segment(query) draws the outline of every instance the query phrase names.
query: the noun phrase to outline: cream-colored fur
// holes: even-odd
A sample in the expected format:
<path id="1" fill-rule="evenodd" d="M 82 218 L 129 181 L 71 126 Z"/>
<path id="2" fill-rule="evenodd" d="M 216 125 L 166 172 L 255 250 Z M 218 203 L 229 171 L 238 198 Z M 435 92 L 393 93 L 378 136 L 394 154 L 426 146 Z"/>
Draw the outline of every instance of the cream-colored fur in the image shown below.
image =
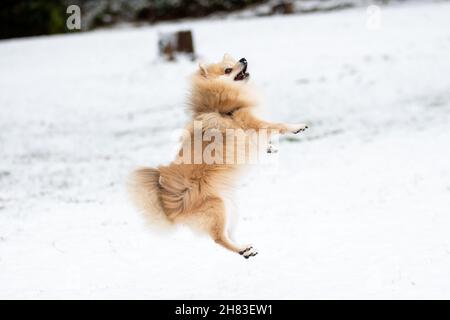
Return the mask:
<path id="1" fill-rule="evenodd" d="M 189 104 L 192 114 L 192 122 L 187 125 L 188 134 L 183 138 L 181 149 L 172 163 L 160 166 L 156 169 L 150 168 L 138 169 L 132 176 L 130 189 L 135 203 L 145 214 L 153 225 L 168 226 L 178 223 L 186 224 L 199 231 L 207 233 L 218 244 L 247 258 L 257 254 L 256 250 L 250 246 L 240 246 L 231 241 L 227 227 L 231 222 L 226 211 L 228 207 L 224 198 L 224 194 L 231 194 L 239 173 L 246 166 L 233 162 L 216 163 L 210 164 L 204 163 L 194 164 L 194 152 L 187 162 L 184 150 L 194 149 L 194 121 L 201 121 L 203 133 L 210 129 L 219 132 L 225 145 L 228 137 L 224 132 L 228 129 L 274 130 L 282 134 L 290 132 L 295 134 L 308 128 L 303 124 L 292 125 L 263 121 L 254 116 L 252 110 L 257 105 L 257 101 L 247 82 L 246 61 L 235 61 L 231 56 L 225 55 L 221 62 L 207 65 L 202 64 L 192 78 L 191 94 L 189 98 Z M 239 146 L 233 141 L 234 148 L 224 148 L 223 153 L 217 150 L 215 156 L 226 158 L 226 154 L 231 152 L 233 159 L 240 147 L 250 151 L 249 142 Z M 202 143 L 202 152 L 207 147 L 207 143 Z"/>

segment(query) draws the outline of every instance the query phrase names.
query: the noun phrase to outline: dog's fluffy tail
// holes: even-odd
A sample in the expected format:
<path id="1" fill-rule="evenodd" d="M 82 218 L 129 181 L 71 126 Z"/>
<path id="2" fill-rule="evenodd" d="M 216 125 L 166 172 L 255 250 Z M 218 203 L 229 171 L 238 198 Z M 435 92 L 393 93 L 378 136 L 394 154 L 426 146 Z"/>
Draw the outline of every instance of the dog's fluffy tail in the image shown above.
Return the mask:
<path id="1" fill-rule="evenodd" d="M 159 196 L 160 188 L 159 180 L 160 176 L 160 173 L 158 169 L 150 168 L 141 168 L 132 173 L 129 184 L 129 192 L 132 200 L 135 205 L 144 215 L 150 226 L 156 231 L 168 231 L 174 225 L 168 218 L 162 207 Z"/>

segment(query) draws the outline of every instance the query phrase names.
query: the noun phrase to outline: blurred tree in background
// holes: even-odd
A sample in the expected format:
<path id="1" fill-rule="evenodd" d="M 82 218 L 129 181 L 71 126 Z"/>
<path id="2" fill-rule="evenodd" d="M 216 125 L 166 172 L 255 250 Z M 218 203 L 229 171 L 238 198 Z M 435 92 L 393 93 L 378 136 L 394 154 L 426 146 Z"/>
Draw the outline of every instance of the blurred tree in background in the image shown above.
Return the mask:
<path id="1" fill-rule="evenodd" d="M 264 11 L 253 9 L 256 15 L 262 15 L 279 14 L 281 9 L 281 13 L 308 13 L 318 11 L 333 10 L 371 3 L 387 3 L 388 0 L 259 0 L 0 0 L 0 39 L 18 37 L 67 32 L 66 23 L 68 16 L 66 10 L 69 5 L 78 5 L 81 9 L 81 24 L 82 30 L 89 30 L 94 28 L 107 26 L 122 22 L 154 23 L 160 21 L 178 19 L 189 17 L 202 17 L 215 13 L 225 13 L 246 8 L 251 5 L 266 3 Z M 283 9 L 283 4 L 288 10 Z"/>
<path id="2" fill-rule="evenodd" d="M 158 21 L 178 19 L 188 17 L 203 17 L 212 13 L 221 12 L 228 12 L 244 8 L 249 5 L 265 2 L 269 0 L 127 0 L 109 0 L 100 1 L 88 0 L 84 2 L 88 7 L 94 2 L 103 6 L 103 9 L 97 10 L 97 14 L 93 22 L 88 24 L 94 27 L 104 25 L 112 24 L 118 21 L 144 21 L 153 23 Z"/>
<path id="3" fill-rule="evenodd" d="M 66 6 L 63 0 L 55 0 L 51 1 L 41 0 L 0 0 L 0 39 L 18 37 L 48 34 L 60 33 L 65 31 L 66 11 Z"/>
<path id="4" fill-rule="evenodd" d="M 196 0 L 189 1 L 177 0 L 154 0 L 148 8 L 152 10 L 153 15 L 151 18 L 158 20 L 171 19 L 171 17 L 201 17 L 216 12 L 227 12 L 241 9 L 249 5 L 259 3 L 266 2 L 263 0 Z"/>
<path id="5" fill-rule="evenodd" d="M 120 22 L 155 22 L 163 20 L 177 19 L 187 17 L 202 17 L 212 13 L 221 11 L 226 12 L 241 9 L 251 4 L 262 3 L 268 0 L 0 0 L 0 39 L 18 37 L 67 32 L 65 24 L 68 16 L 66 12 L 67 6 L 74 4 L 80 6 L 81 10 L 82 30 L 88 30 L 96 27 L 110 25 Z"/>

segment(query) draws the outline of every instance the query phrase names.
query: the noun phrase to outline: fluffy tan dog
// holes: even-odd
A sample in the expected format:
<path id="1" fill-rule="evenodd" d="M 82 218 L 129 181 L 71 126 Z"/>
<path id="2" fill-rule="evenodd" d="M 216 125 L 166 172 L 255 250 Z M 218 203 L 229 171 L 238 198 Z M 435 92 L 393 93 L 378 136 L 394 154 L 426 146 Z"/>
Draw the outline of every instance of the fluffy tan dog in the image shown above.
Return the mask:
<path id="1" fill-rule="evenodd" d="M 131 187 L 131 194 L 137 207 L 141 209 L 153 224 L 169 226 L 178 223 L 186 224 L 202 232 L 209 234 L 214 241 L 222 246 L 247 258 L 257 255 L 256 249 L 251 246 L 239 246 L 230 240 L 230 217 L 227 213 L 227 201 L 239 172 L 252 155 L 255 136 L 264 131 L 266 142 L 272 133 L 297 133 L 308 128 L 305 124 L 292 125 L 266 122 L 255 117 L 251 110 L 257 105 L 248 83 L 247 61 L 243 58 L 238 61 L 226 54 L 221 62 L 207 65 L 200 64 L 200 68 L 193 76 L 189 105 L 192 112 L 192 121 L 188 125 L 182 141 L 181 150 L 171 164 L 154 168 L 142 168 L 133 173 Z M 244 153 L 244 157 L 240 157 L 240 153 Z"/>

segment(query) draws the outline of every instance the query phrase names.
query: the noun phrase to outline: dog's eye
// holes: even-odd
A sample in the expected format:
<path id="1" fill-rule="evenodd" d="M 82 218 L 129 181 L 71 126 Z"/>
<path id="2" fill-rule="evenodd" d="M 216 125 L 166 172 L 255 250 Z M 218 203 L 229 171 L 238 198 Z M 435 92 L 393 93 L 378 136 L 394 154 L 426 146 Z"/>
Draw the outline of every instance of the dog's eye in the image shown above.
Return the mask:
<path id="1" fill-rule="evenodd" d="M 232 68 L 227 68 L 224 70 L 225 74 L 228 74 L 232 72 Z"/>
<path id="2" fill-rule="evenodd" d="M 232 116 L 233 116 L 234 113 L 236 109 L 232 110 L 228 112 L 227 112 L 224 114 L 231 117 Z"/>

